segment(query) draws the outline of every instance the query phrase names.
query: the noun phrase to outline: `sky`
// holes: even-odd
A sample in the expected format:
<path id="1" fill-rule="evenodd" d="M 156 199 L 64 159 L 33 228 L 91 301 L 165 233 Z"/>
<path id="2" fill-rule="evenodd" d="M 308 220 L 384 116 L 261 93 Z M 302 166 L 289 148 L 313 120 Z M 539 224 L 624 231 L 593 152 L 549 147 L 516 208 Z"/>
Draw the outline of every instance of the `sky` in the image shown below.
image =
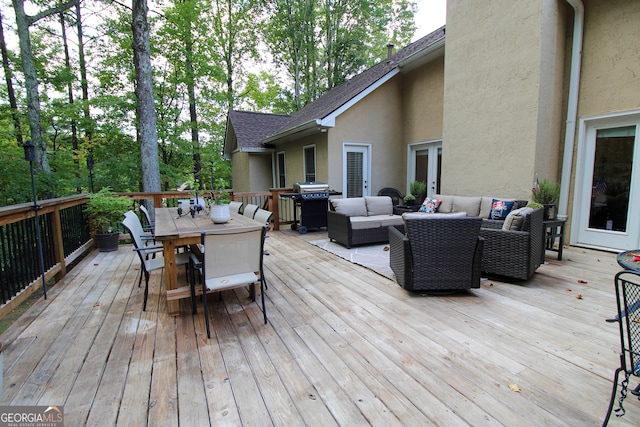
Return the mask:
<path id="1" fill-rule="evenodd" d="M 418 8 L 415 18 L 417 29 L 412 41 L 414 41 L 432 32 L 446 23 L 446 0 L 415 0 Z"/>

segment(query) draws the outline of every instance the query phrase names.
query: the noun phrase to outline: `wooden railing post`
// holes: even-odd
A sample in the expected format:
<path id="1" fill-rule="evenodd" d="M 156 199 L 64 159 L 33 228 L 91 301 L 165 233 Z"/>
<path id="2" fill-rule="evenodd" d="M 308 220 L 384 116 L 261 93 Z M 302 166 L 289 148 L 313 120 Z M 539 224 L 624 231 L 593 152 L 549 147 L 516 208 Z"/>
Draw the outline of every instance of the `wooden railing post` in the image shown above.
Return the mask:
<path id="1" fill-rule="evenodd" d="M 66 274 L 66 266 L 64 250 L 62 223 L 60 213 L 60 205 L 56 205 L 54 210 L 52 213 L 52 225 L 54 249 L 56 262 L 60 265 L 60 269 L 56 277 L 56 282 L 62 279 Z"/>

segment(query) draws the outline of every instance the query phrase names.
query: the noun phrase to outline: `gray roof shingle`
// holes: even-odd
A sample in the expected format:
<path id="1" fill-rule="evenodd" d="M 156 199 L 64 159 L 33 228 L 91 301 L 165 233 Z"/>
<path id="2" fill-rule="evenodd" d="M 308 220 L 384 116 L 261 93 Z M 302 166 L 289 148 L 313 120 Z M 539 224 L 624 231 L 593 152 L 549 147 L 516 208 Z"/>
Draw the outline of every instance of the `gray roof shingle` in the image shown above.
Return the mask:
<path id="1" fill-rule="evenodd" d="M 373 84 L 398 67 L 402 61 L 427 48 L 444 37 L 445 33 L 444 26 L 400 50 L 389 58 L 382 61 L 352 78 L 348 81 L 332 89 L 314 101 L 308 104 L 293 115 L 281 115 L 249 112 L 233 110 L 229 114 L 229 119 L 237 138 L 238 144 L 241 149 L 264 148 L 263 141 L 268 138 L 272 138 L 310 123 L 324 119 L 364 91 Z"/>

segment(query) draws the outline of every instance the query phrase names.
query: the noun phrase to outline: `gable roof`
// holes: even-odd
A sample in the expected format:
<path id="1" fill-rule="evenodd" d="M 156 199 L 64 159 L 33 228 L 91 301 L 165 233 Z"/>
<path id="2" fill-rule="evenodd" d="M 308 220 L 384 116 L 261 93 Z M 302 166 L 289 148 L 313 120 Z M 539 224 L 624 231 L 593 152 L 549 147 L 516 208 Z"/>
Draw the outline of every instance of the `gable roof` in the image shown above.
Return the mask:
<path id="1" fill-rule="evenodd" d="M 265 143 L 272 143 L 314 132 L 320 131 L 324 128 L 334 126 L 336 117 L 371 92 L 397 74 L 405 67 L 408 71 L 416 67 L 411 65 L 415 62 L 423 62 L 428 59 L 430 53 L 444 48 L 445 27 L 444 26 L 400 50 L 389 58 L 382 61 L 340 85 L 335 87 L 314 101 L 308 104 L 292 116 L 289 120 L 263 141 Z"/>
<path id="2" fill-rule="evenodd" d="M 255 152 L 264 152 L 266 149 L 263 143 L 263 140 L 274 133 L 291 119 L 291 115 L 280 115 L 233 110 L 228 115 L 226 134 L 224 144 L 224 154 L 228 156 L 234 151 Z"/>
<path id="3" fill-rule="evenodd" d="M 224 144 L 224 156 L 229 157 L 234 151 L 253 152 L 264 152 L 269 151 L 268 145 L 293 139 L 306 135 L 322 131 L 334 126 L 335 118 L 397 74 L 403 72 L 408 72 L 439 56 L 444 54 L 445 27 L 444 26 L 400 50 L 391 56 L 340 85 L 335 87 L 314 101 L 308 104 L 293 115 L 279 115 L 232 110 L 229 113 Z"/>

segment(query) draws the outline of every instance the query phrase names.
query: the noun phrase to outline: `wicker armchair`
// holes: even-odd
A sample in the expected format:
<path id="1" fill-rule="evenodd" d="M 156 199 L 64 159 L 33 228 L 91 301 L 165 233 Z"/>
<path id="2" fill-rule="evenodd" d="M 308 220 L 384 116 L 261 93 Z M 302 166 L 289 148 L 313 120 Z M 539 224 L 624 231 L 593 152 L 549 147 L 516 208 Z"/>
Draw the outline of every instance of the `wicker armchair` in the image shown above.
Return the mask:
<path id="1" fill-rule="evenodd" d="M 491 275 L 502 276 L 520 280 L 528 280 L 534 273 L 543 261 L 544 254 L 542 250 L 544 242 L 543 227 L 543 209 L 539 208 L 526 216 L 520 231 L 510 230 L 502 230 L 502 221 L 483 220 L 480 236 L 485 239 L 482 266 L 482 272 Z"/>
<path id="2" fill-rule="evenodd" d="M 448 218 L 432 215 L 408 214 L 405 220 L 406 236 L 396 227 L 389 227 L 390 265 L 395 274 L 397 283 L 408 290 L 430 293 L 441 293 L 480 287 L 481 265 L 483 246 L 483 239 L 479 236 L 482 219 L 476 217 Z"/>

